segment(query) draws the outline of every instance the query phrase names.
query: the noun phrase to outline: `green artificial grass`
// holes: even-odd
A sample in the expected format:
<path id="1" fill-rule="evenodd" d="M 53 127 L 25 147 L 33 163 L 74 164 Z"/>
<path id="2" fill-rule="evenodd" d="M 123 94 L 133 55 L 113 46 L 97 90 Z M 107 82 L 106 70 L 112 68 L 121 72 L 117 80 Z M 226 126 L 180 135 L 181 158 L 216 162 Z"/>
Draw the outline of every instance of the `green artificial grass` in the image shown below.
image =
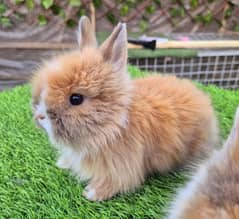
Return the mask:
<path id="1" fill-rule="evenodd" d="M 55 165 L 56 158 L 56 154 L 54 150 L 50 145 L 46 136 L 42 131 L 36 128 L 32 119 L 30 104 L 30 85 L 24 85 L 11 90 L 0 93 L 0 218 L 90 218 L 150 218 L 163 218 L 169 204 L 175 193 L 175 190 L 181 186 L 185 180 L 184 173 L 176 172 L 162 176 L 158 174 L 147 179 L 144 185 L 135 192 L 130 194 L 119 195 L 108 201 L 100 202 L 91 202 L 87 200 L 82 196 L 82 192 L 85 185 L 79 182 L 66 171 L 58 169 Z M 211 95 L 219 119 L 223 138 L 227 135 L 231 127 L 236 108 L 239 103 L 239 91 L 226 91 L 213 86 L 204 87 L 206 86 L 199 85 L 199 87 L 207 92 Z M 134 77 L 146 75 L 136 68 L 130 67 L 129 69 Z"/>

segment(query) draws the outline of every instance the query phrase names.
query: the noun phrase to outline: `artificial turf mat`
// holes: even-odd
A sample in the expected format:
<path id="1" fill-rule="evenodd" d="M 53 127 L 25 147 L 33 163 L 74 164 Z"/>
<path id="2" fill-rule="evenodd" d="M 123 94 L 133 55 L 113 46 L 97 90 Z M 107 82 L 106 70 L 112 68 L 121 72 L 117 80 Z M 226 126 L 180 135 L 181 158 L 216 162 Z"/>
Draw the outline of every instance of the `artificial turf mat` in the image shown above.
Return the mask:
<path id="1" fill-rule="evenodd" d="M 40 130 L 35 127 L 32 118 L 30 104 L 30 85 L 24 85 L 11 90 L 0 93 L 0 218 L 90 218 L 163 218 L 168 205 L 173 196 L 175 191 L 185 180 L 182 172 L 176 172 L 163 176 L 158 175 L 150 177 L 142 187 L 136 192 L 129 194 L 119 195 L 111 200 L 103 202 L 91 202 L 86 200 L 82 195 L 84 185 L 80 183 L 66 171 L 58 169 L 55 165 L 56 156 L 55 152 L 48 142 L 46 135 Z M 236 108 L 239 103 L 239 91 L 226 91 L 213 86 L 206 87 L 199 84 L 200 87 L 211 95 L 218 116 L 223 138 L 227 135 L 231 127 Z M 144 75 L 137 69 L 130 66 L 130 72 L 135 76 Z"/>

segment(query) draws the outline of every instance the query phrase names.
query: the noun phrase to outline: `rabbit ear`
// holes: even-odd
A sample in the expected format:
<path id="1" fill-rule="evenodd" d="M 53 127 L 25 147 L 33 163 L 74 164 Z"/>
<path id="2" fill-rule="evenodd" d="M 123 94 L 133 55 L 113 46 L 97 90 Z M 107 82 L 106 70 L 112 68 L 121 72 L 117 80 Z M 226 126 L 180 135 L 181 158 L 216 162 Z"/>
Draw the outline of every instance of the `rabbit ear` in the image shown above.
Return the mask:
<path id="1" fill-rule="evenodd" d="M 105 42 L 101 45 L 100 50 L 105 60 L 105 61 L 110 62 L 113 66 L 115 71 L 125 71 L 127 66 L 127 35 L 126 24 L 124 23 L 119 23 L 115 28 L 112 33 Z"/>
<path id="2" fill-rule="evenodd" d="M 97 42 L 95 34 L 92 26 L 88 17 L 84 16 L 82 16 L 79 21 L 77 35 L 78 44 L 80 48 L 81 49 L 85 47 L 97 47 Z"/>
<path id="3" fill-rule="evenodd" d="M 239 108 L 238 108 L 235 116 L 234 123 L 233 128 L 232 126 L 231 132 L 226 142 L 226 146 L 225 144 L 226 150 L 228 150 L 229 154 L 231 160 L 234 161 L 239 164 Z"/>

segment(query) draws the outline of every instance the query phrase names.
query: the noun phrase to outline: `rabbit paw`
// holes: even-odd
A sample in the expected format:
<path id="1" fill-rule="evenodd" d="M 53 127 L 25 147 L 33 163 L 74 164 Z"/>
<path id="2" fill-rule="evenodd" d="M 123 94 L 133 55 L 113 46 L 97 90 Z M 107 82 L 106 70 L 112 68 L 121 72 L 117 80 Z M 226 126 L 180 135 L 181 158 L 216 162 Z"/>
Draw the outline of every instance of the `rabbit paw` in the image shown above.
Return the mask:
<path id="1" fill-rule="evenodd" d="M 95 200 L 96 194 L 96 193 L 95 189 L 88 185 L 85 189 L 83 193 L 83 195 L 89 200 L 93 200 L 91 201 Z"/>
<path id="2" fill-rule="evenodd" d="M 109 199 L 116 193 L 112 190 L 110 185 L 105 185 L 100 184 L 96 185 L 88 185 L 85 189 L 83 193 L 84 197 L 91 201 L 101 201 Z"/>

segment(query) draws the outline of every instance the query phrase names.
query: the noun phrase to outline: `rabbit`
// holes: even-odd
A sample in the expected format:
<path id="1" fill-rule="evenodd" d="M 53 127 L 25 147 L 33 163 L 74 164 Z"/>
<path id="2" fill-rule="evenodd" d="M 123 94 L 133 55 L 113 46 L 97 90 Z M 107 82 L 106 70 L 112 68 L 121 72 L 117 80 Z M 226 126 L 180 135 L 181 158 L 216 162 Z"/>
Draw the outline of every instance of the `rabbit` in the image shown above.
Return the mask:
<path id="1" fill-rule="evenodd" d="M 209 159 L 201 164 L 198 170 L 186 186 L 179 193 L 171 208 L 168 219 L 209 219 L 213 218 L 218 219 L 239 219 L 239 107 L 237 110 L 233 127 L 229 136 L 223 147 L 219 150 L 215 151 Z"/>
<path id="2" fill-rule="evenodd" d="M 101 46 L 97 45 L 95 34 L 88 18 L 84 16 L 79 20 L 78 35 L 79 48 L 62 54 L 44 62 L 34 73 L 32 80 L 32 99 L 33 113 L 37 124 L 45 130 L 51 142 L 60 154 L 56 165 L 60 168 L 69 170 L 81 180 L 89 183 L 82 194 L 88 199 L 94 201 L 100 201 L 109 199 L 118 193 L 129 192 L 140 186 L 148 175 L 157 172 L 165 173 L 171 170 L 185 165 L 189 160 L 199 157 L 204 157 L 209 154 L 217 140 L 217 122 L 211 102 L 209 97 L 197 88 L 188 80 L 178 79 L 174 76 L 167 76 L 155 75 L 135 80 L 131 79 L 127 71 L 127 37 L 126 24 L 120 23 L 116 26 L 112 33 Z"/>

